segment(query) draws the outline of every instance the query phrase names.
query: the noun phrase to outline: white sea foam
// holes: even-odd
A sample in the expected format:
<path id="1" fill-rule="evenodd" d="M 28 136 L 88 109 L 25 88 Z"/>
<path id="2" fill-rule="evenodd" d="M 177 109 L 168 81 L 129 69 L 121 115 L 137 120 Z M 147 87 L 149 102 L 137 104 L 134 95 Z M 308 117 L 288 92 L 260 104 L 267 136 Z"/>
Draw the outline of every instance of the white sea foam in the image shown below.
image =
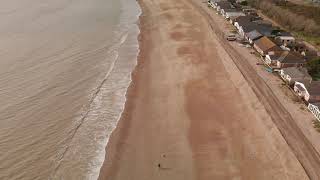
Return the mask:
<path id="1" fill-rule="evenodd" d="M 139 48 L 138 47 L 138 42 L 137 37 L 139 33 L 139 30 L 136 23 L 140 14 L 140 11 L 135 11 L 133 15 L 131 10 L 126 9 L 129 8 L 133 8 L 138 9 L 138 6 L 136 2 L 127 4 L 129 1 L 121 0 L 122 4 L 124 5 L 122 10 L 123 14 L 122 18 L 125 19 L 123 22 L 135 15 L 134 21 L 129 21 L 129 23 L 121 24 L 120 28 L 125 28 L 122 26 L 126 26 L 128 32 L 121 36 L 120 43 L 120 49 L 124 43 L 125 44 L 128 39 L 129 34 L 131 39 L 127 42 L 131 49 L 134 53 L 126 58 L 136 57 L 132 59 L 134 61 L 131 65 L 128 70 L 124 75 L 130 77 L 126 81 L 123 89 L 118 90 L 114 93 L 120 98 L 119 101 L 118 111 L 119 112 L 118 116 L 114 122 L 109 124 L 110 128 L 106 133 L 105 139 L 101 140 L 99 144 L 99 149 L 96 150 L 98 155 L 95 161 L 100 165 L 93 167 L 91 173 L 87 175 L 89 179 L 97 179 L 99 172 L 107 153 L 105 149 L 109 141 L 110 136 L 114 129 L 115 129 L 118 122 L 124 109 L 126 100 L 126 93 L 129 86 L 132 80 L 131 73 L 136 65 L 137 64 L 136 59 L 138 55 Z M 122 49 L 126 51 L 127 46 Z M 108 72 L 106 79 L 109 75 Z M 120 57 L 118 55 L 117 59 Z M 121 57 L 125 59 L 126 57 Z"/>
<path id="2" fill-rule="evenodd" d="M 88 171 L 86 179 L 97 179 L 106 154 L 105 149 L 109 140 L 110 135 L 115 128 L 123 112 L 126 100 L 126 92 L 128 87 L 131 82 L 131 73 L 136 65 L 136 59 L 139 50 L 137 37 L 139 32 L 137 25 L 138 18 L 140 14 L 137 3 L 135 1 L 129 2 L 126 0 L 122 0 L 122 11 L 120 23 L 116 29 L 115 34 L 116 37 L 120 37 L 117 41 L 109 50 L 110 55 L 107 59 L 114 59 L 110 65 L 109 69 L 107 70 L 104 78 L 101 83 L 97 88 L 91 104 L 90 105 L 85 121 L 90 121 L 95 123 L 95 127 L 87 129 L 92 131 L 94 131 L 94 140 L 95 152 L 89 152 L 95 155 L 90 159 Z"/>

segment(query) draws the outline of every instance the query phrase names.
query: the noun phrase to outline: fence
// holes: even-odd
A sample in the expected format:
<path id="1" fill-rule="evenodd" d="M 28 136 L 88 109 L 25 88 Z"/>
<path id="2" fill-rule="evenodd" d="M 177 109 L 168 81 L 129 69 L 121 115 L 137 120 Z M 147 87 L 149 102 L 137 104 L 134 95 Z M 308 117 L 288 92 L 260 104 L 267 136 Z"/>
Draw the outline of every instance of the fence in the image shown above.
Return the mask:
<path id="1" fill-rule="evenodd" d="M 319 122 L 320 120 L 320 112 L 319 107 L 310 103 L 309 102 L 308 108 L 314 115 L 317 119 Z"/>

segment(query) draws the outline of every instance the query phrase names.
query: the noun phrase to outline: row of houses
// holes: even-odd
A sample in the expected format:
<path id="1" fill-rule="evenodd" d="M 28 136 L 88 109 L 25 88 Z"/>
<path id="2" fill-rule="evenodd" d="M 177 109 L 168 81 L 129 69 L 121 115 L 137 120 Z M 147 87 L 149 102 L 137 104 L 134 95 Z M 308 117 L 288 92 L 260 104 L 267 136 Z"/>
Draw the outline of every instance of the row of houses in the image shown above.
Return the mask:
<path id="1" fill-rule="evenodd" d="M 306 47 L 303 43 L 297 41 L 291 33 L 274 26 L 271 22 L 265 20 L 258 15 L 255 9 L 249 8 L 244 8 L 235 3 L 225 0 L 209 0 L 208 3 L 209 6 L 216 9 L 218 13 L 222 15 L 225 19 L 234 25 L 237 30 L 240 37 L 243 41 L 251 45 L 260 55 L 264 61 L 264 63 L 274 70 L 276 69 L 279 73 L 280 77 L 293 88 L 297 95 L 303 99 L 308 105 L 309 110 L 314 114 L 316 118 L 320 121 L 320 81 L 313 81 L 306 68 L 304 67 L 308 60 L 312 59 L 318 55 L 317 52 L 312 51 Z"/>

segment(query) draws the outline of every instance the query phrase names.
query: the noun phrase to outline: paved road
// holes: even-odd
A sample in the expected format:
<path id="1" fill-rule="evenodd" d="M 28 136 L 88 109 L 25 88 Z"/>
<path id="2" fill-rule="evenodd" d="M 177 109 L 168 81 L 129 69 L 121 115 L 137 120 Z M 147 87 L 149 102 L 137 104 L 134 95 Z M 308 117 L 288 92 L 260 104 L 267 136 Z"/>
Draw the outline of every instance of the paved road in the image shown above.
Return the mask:
<path id="1" fill-rule="evenodd" d="M 205 5 L 193 1 L 197 6 L 204 16 L 207 17 L 209 23 L 212 29 L 217 36 L 221 45 L 226 51 L 230 56 L 256 95 L 264 106 L 281 133 L 284 138 L 305 170 L 310 179 L 315 180 L 320 180 L 320 157 L 316 150 L 300 129 L 289 113 L 283 106 L 274 94 L 270 88 L 264 81 L 257 73 L 245 58 L 237 51 L 225 40 L 223 31 L 219 28 Z M 209 10 L 213 13 L 215 11 Z"/>

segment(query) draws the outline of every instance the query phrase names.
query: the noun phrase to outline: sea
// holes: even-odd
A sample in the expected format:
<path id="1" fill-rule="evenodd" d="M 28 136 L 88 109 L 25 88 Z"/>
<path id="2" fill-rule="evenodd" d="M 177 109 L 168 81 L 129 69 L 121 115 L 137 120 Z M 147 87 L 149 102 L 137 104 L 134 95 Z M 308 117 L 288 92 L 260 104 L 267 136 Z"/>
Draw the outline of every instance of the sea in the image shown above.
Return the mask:
<path id="1" fill-rule="evenodd" d="M 131 73 L 136 65 L 139 49 L 137 37 L 139 33 L 138 22 L 140 11 L 138 3 L 134 0 L 0 0 L 0 147 L 0 180 L 42 180 L 47 179 L 68 180 L 97 179 L 106 154 L 105 148 L 112 132 L 115 128 L 123 110 L 126 99 L 125 95 L 131 80 Z"/>

